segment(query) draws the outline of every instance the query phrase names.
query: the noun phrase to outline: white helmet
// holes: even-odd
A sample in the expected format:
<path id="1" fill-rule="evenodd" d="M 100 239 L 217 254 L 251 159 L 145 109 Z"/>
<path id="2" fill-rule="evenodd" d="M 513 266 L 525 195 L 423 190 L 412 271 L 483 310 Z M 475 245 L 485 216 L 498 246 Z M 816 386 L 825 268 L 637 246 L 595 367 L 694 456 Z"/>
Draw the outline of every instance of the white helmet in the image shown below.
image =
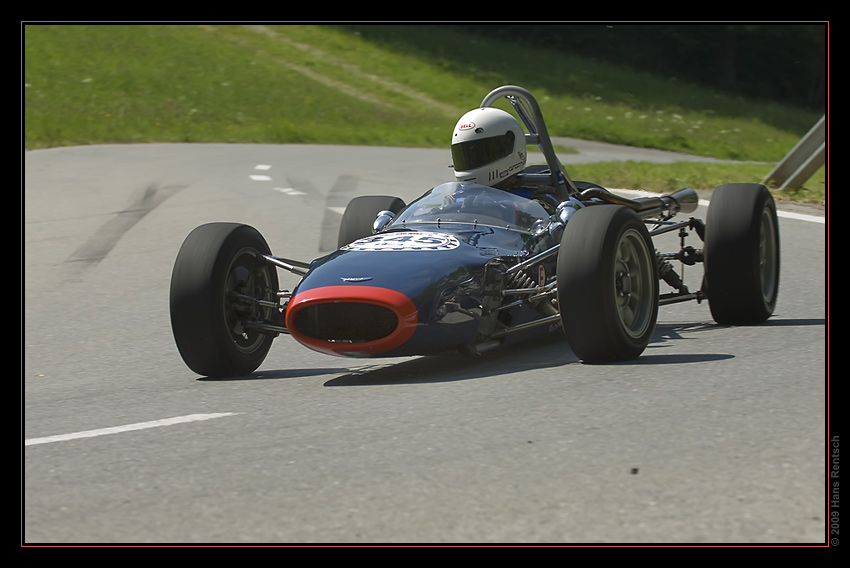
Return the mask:
<path id="1" fill-rule="evenodd" d="M 505 111 L 490 107 L 485 107 L 470 111 L 459 120 L 454 129 L 451 148 L 456 179 L 461 182 L 467 181 L 483 185 L 492 186 L 523 170 L 526 164 L 526 144 L 524 131 L 517 120 Z"/>

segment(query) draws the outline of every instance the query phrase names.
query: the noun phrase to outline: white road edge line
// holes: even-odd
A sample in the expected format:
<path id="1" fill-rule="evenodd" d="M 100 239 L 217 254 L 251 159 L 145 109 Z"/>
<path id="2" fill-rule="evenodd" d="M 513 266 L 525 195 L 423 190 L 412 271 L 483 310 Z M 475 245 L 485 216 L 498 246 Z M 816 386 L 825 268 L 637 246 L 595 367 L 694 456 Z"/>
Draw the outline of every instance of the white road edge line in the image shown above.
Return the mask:
<path id="1" fill-rule="evenodd" d="M 819 216 L 802 214 L 777 210 L 777 216 L 779 217 L 799 220 L 823 224 L 825 224 L 825 217 Z M 637 190 L 616 189 L 611 191 L 615 193 L 620 193 L 627 196 L 638 197 L 656 196 L 659 194 Z M 701 206 L 708 207 L 710 202 L 707 200 L 700 199 L 697 203 Z"/>
<path id="2" fill-rule="evenodd" d="M 195 414 L 165 419 L 139 423 L 107 428 L 84 431 L 73 433 L 36 438 L 25 440 L 25 446 L 36 445 L 113 434 L 173 425 L 190 422 L 208 420 L 238 414 L 236 413 L 214 413 L 212 414 Z"/>
<path id="3" fill-rule="evenodd" d="M 784 211 L 778 211 L 777 214 L 779 217 L 799 220 L 823 224 L 825 224 L 825 217 L 815 216 L 795 213 Z"/>

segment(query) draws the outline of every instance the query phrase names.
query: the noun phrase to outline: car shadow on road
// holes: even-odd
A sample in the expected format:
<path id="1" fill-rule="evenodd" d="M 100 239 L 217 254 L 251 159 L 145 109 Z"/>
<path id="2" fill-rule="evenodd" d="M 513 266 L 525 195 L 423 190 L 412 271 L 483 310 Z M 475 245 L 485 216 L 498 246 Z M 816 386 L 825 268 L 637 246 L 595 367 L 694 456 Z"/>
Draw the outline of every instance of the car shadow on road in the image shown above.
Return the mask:
<path id="1" fill-rule="evenodd" d="M 288 369 L 271 369 L 255 371 L 249 375 L 224 377 L 198 377 L 197 380 L 201 382 L 217 382 L 240 381 L 262 380 L 285 379 L 293 379 L 340 373 L 348 371 L 348 367 L 335 367 L 331 368 L 310 368 Z"/>
<path id="2" fill-rule="evenodd" d="M 378 360 L 372 365 L 357 369 L 325 382 L 326 387 L 452 382 L 475 379 L 562 366 L 579 362 L 562 336 L 553 335 L 520 344 L 500 348 L 496 350 L 476 355 L 450 354 L 418 357 L 407 361 L 383 364 Z"/>
<path id="3" fill-rule="evenodd" d="M 383 364 L 379 363 L 359 369 L 327 381 L 324 386 L 354 386 L 449 382 L 483 378 L 563 366 L 573 364 L 582 365 L 564 338 L 557 333 L 544 338 L 518 344 L 475 356 L 451 355 L 424 357 L 399 363 Z M 713 323 L 694 322 L 688 323 L 658 324 L 653 340 L 640 358 L 630 361 L 604 364 L 612 366 L 680 364 L 697 363 L 734 358 L 733 354 L 695 353 L 660 353 L 654 350 L 664 346 L 666 342 L 693 339 L 697 339 L 700 331 L 718 327 Z"/>
<path id="4" fill-rule="evenodd" d="M 574 364 L 581 364 L 563 337 L 557 334 L 516 344 L 478 355 L 449 354 L 436 356 L 413 357 L 403 361 L 384 362 L 380 359 L 369 360 L 371 364 L 358 360 L 362 364 L 329 368 L 299 369 L 265 369 L 244 377 L 214 378 L 205 377 L 197 379 L 203 381 L 264 380 L 299 378 L 323 375 L 338 375 L 323 384 L 329 387 L 454 382 L 557 367 Z M 678 347 L 675 353 L 662 352 L 673 343 L 677 347 L 688 341 L 699 341 L 701 332 L 716 330 L 721 326 L 711 321 L 658 323 L 652 342 L 637 360 L 593 365 L 626 366 L 666 365 L 700 363 L 734 358 L 735 354 L 725 353 L 686 352 Z M 790 319 L 773 318 L 760 325 L 772 327 L 781 326 L 824 325 L 824 319 Z"/>

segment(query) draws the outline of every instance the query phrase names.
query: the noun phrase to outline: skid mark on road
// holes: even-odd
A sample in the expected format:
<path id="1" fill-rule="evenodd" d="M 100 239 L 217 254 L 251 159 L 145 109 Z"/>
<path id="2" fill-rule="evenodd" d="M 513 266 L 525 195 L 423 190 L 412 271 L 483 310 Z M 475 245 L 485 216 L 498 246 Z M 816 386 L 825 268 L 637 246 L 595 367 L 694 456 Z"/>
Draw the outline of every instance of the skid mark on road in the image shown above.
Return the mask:
<path id="1" fill-rule="evenodd" d="M 341 175 L 335 182 L 325 197 L 322 208 L 323 216 L 321 223 L 319 248 L 319 252 L 330 252 L 336 250 L 341 217 L 350 200 L 355 196 L 359 178 L 351 175 Z M 306 196 L 310 198 L 314 198 L 321 195 L 309 180 L 286 177 L 286 185 L 275 185 L 276 180 L 279 176 L 273 175 L 272 166 L 260 164 L 254 167 L 254 172 L 262 171 L 266 173 L 253 173 L 249 177 L 252 181 L 261 182 L 268 182 L 272 184 L 271 189 L 286 196 Z"/>
<path id="2" fill-rule="evenodd" d="M 337 249 L 341 218 L 340 213 L 344 211 L 348 204 L 355 195 L 358 183 L 358 177 L 347 175 L 343 175 L 338 178 L 328 194 L 324 210 L 320 243 L 320 252 L 329 252 Z"/>
<path id="3" fill-rule="evenodd" d="M 79 248 L 67 259 L 65 263 L 76 263 L 81 270 L 95 265 L 105 258 L 125 234 L 143 218 L 167 199 L 179 191 L 184 186 L 171 186 L 161 187 L 153 184 L 136 191 L 127 208 L 115 214 L 106 222 Z"/>
<path id="4" fill-rule="evenodd" d="M 324 253 L 336 250 L 339 231 L 342 214 L 350 200 L 355 196 L 358 183 L 357 176 L 343 175 L 338 178 L 328 193 L 322 208 L 323 214 L 320 228 L 319 251 Z M 307 193 L 318 194 L 308 180 L 291 181 L 290 186 L 296 191 L 302 189 Z"/>

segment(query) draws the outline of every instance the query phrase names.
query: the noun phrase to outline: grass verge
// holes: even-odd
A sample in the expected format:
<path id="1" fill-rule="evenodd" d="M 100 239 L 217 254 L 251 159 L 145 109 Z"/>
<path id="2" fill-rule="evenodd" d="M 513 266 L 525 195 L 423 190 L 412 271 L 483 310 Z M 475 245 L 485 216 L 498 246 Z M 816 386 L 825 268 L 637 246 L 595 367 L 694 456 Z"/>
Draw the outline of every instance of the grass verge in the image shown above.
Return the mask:
<path id="1" fill-rule="evenodd" d="M 570 168 L 571 176 L 613 186 L 660 190 L 683 187 L 706 188 L 730 181 L 760 181 L 819 117 L 817 113 L 761 101 L 749 101 L 671 80 L 482 35 L 471 36 L 454 26 L 428 25 L 313 26 L 309 25 L 136 25 L 39 24 L 24 26 L 24 103 L 23 140 L 25 149 L 87 144 L 165 142 L 298 143 L 433 147 L 447 147 L 452 126 L 462 113 L 478 105 L 486 93 L 503 83 L 526 86 L 539 99 L 551 134 L 738 160 L 767 162 L 763 165 L 683 163 L 672 164 L 624 163 L 591 164 Z M 778 198 L 826 203 L 825 172 L 822 167 L 801 192 L 776 192 Z"/>

